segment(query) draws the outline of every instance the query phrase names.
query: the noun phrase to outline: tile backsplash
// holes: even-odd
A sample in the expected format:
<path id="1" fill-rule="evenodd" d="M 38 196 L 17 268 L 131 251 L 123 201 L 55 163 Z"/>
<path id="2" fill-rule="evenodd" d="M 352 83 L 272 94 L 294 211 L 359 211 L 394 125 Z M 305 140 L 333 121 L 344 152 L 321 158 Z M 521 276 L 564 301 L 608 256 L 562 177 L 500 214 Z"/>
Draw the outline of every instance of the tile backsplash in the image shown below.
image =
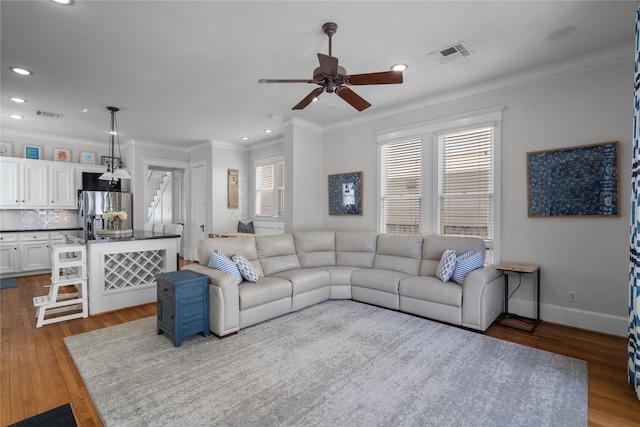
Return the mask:
<path id="1" fill-rule="evenodd" d="M 0 231 L 15 230 L 49 229 L 68 228 L 76 228 L 82 225 L 78 217 L 78 210 L 44 210 L 0 210 Z"/>

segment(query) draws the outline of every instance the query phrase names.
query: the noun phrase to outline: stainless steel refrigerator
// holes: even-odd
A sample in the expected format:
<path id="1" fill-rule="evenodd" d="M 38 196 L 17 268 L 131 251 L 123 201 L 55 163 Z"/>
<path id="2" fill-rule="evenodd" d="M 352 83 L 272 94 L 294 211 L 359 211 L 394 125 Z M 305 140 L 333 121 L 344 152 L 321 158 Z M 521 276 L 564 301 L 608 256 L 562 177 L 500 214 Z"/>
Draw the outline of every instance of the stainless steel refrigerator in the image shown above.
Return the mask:
<path id="1" fill-rule="evenodd" d="M 121 229 L 133 229 L 133 206 L 131 193 L 123 192 L 87 191 L 82 191 L 79 198 L 79 208 L 78 210 L 83 227 L 83 234 L 82 238 L 86 241 L 96 239 L 96 231 L 109 228 L 109 223 L 103 216 L 108 210 L 127 213 L 127 218 L 122 220 Z"/>

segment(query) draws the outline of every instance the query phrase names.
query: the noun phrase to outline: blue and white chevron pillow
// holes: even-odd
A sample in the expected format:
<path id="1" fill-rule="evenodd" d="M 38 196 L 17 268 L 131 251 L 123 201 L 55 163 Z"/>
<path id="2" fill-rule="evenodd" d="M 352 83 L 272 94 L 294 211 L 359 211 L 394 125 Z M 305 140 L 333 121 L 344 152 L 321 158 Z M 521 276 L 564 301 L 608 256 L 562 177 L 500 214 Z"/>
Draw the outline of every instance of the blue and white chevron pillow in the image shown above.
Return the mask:
<path id="1" fill-rule="evenodd" d="M 473 250 L 471 250 L 457 258 L 454 271 L 451 276 L 451 280 L 461 285 L 463 284 L 466 277 L 470 272 L 476 269 L 482 268 L 484 265 L 484 254 L 479 252 L 475 254 Z"/>
<path id="2" fill-rule="evenodd" d="M 443 282 L 449 281 L 452 274 L 455 268 L 456 262 L 456 254 L 455 250 L 445 250 L 442 256 L 436 271 L 436 276 Z"/>
<path id="3" fill-rule="evenodd" d="M 216 250 L 211 252 L 209 261 L 208 266 L 210 268 L 215 269 L 231 274 L 236 280 L 237 284 L 241 283 L 243 279 L 241 274 L 235 263 L 229 258 L 220 251 Z"/>
<path id="4" fill-rule="evenodd" d="M 235 254 L 230 258 L 235 264 L 240 272 L 242 276 L 246 281 L 254 283 L 258 282 L 258 274 L 254 267 L 250 263 L 247 259 L 240 255 Z"/>

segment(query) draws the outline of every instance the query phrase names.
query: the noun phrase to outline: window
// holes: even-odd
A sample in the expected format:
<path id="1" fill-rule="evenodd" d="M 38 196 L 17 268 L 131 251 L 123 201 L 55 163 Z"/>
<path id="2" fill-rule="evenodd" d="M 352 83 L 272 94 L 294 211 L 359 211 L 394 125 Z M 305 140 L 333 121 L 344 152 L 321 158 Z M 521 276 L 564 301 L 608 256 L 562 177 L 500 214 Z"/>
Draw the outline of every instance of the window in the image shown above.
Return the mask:
<path id="1" fill-rule="evenodd" d="M 284 216 L 285 165 L 283 160 L 274 160 L 265 162 L 256 163 L 255 171 L 256 181 L 255 186 L 256 190 L 255 201 L 255 216 L 261 216 L 280 217 Z"/>
<path id="2" fill-rule="evenodd" d="M 496 107 L 481 111 L 460 115 L 450 119 L 440 119 L 412 126 L 379 132 L 377 136 L 379 147 L 379 200 L 378 231 L 385 233 L 428 235 L 432 234 L 477 236 L 484 239 L 488 250 L 486 257 L 487 262 L 499 261 L 500 171 L 500 127 L 503 107 Z"/>
<path id="3" fill-rule="evenodd" d="M 422 184 L 421 139 L 386 144 L 381 146 L 380 155 L 381 159 L 380 170 L 380 222 L 379 229 L 386 233 L 420 235 L 421 208 L 422 194 L 421 188 Z"/>
<path id="4" fill-rule="evenodd" d="M 492 165 L 493 151 L 493 127 L 483 127 L 460 132 L 446 133 L 438 135 L 438 214 L 438 233 L 445 235 L 456 235 L 477 236 L 489 241 L 493 239 L 492 221 L 493 201 L 493 169 Z"/>

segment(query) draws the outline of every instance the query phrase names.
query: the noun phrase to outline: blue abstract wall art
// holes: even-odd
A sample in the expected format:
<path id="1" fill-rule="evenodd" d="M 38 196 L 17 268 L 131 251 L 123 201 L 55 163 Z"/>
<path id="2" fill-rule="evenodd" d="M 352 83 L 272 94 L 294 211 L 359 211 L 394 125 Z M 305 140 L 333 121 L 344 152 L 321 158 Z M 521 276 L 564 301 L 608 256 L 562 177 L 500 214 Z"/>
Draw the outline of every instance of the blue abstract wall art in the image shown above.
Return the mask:
<path id="1" fill-rule="evenodd" d="M 528 195 L 528 217 L 569 216 L 619 216 L 619 141 L 527 153 Z"/>

